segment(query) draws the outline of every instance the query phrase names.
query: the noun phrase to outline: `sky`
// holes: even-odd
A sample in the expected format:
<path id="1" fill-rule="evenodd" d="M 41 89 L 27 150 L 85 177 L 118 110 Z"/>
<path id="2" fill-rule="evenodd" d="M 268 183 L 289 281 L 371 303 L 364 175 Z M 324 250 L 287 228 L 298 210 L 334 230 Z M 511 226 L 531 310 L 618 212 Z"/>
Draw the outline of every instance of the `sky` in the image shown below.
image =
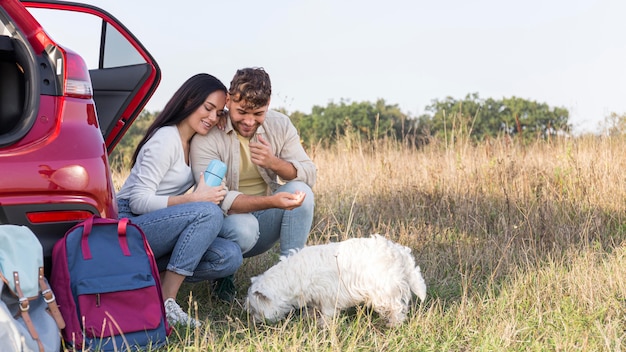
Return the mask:
<path id="1" fill-rule="evenodd" d="M 189 77 L 200 72 L 212 73 L 228 86 L 236 70 L 245 67 L 262 67 L 270 74 L 273 90 L 271 106 L 309 113 L 313 106 L 326 106 L 331 103 L 385 100 L 386 104 L 397 105 L 409 116 L 420 116 L 432 102 L 450 97 L 461 101 L 467 94 L 478 93 L 481 99 L 498 99 L 516 97 L 568 109 L 574 133 L 597 132 L 602 121 L 611 113 L 626 114 L 626 0 L 536 0 L 514 1 L 490 0 L 358 0 L 282 0 L 268 1 L 234 0 L 213 1 L 197 0 L 168 1 L 154 0 L 82 0 L 106 10 L 125 24 L 154 56 L 162 71 L 161 84 L 145 108 L 151 111 L 160 111 L 176 89 Z M 65 35 L 81 35 L 81 29 L 65 24 L 57 29 Z M 87 40 L 80 41 L 71 48 L 80 53 Z"/>

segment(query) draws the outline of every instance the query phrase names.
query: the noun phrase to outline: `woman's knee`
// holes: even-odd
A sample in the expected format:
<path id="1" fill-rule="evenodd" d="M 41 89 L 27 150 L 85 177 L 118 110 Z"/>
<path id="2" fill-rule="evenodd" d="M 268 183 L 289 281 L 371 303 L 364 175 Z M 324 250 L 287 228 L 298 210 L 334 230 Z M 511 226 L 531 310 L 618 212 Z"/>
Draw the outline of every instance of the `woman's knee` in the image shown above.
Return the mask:
<path id="1" fill-rule="evenodd" d="M 209 222 L 214 225 L 219 225 L 218 229 L 222 227 L 224 217 L 223 213 L 220 207 L 213 203 L 207 202 L 200 202 L 196 203 L 189 203 L 191 204 L 195 204 L 199 220 L 205 222 Z"/>
<path id="2" fill-rule="evenodd" d="M 185 206 L 184 211 L 180 213 L 181 220 L 186 219 L 186 230 L 195 233 L 202 233 L 207 235 L 207 240 L 212 242 L 219 232 L 223 224 L 223 214 L 220 208 L 213 203 L 207 202 L 196 202 L 194 203 L 186 203 Z"/>

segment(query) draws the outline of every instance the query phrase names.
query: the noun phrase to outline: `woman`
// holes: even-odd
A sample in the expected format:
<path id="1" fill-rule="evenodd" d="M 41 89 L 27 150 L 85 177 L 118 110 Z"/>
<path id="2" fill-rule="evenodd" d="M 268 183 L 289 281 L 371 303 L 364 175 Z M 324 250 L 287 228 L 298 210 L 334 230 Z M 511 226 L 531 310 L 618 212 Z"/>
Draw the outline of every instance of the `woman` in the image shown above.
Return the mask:
<path id="1" fill-rule="evenodd" d="M 200 322 L 188 316 L 176 302 L 176 295 L 183 281 L 194 282 L 222 278 L 233 274 L 242 263 L 241 249 L 234 242 L 217 237 L 223 221 L 223 214 L 218 204 L 224 197 L 227 191 L 222 186 L 210 187 L 201 182 L 193 192 L 187 192 L 194 184 L 189 158 L 189 146 L 191 138 L 197 133 L 203 135 L 216 125 L 222 116 L 226 98 L 226 87 L 216 78 L 207 74 L 197 74 L 186 81 L 172 97 L 147 131 L 133 155 L 131 172 L 117 196 L 120 218 L 126 217 L 142 228 L 163 273 L 161 283 L 168 323 L 199 326 Z"/>

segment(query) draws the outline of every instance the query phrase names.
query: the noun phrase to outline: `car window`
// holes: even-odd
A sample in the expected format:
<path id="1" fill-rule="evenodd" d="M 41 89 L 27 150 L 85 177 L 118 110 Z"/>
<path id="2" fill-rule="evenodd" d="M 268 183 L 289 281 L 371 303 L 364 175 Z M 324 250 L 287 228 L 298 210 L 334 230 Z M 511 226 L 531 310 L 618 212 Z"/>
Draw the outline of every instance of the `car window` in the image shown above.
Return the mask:
<path id="1" fill-rule="evenodd" d="M 123 66 L 145 63 L 143 59 L 126 39 L 122 36 L 120 32 L 116 29 L 108 24 L 106 24 L 105 33 L 105 44 L 106 42 L 104 53 L 102 68 L 107 68 Z"/>
<path id="2" fill-rule="evenodd" d="M 6 27 L 6 26 L 3 22 L 1 17 L 0 19 L 0 35 L 10 35 L 10 33 Z"/>
<path id="3" fill-rule="evenodd" d="M 77 52 L 85 61 L 89 69 L 111 68 L 145 63 L 145 61 L 126 39 L 122 35 L 118 30 L 106 23 L 104 29 L 105 44 L 102 62 L 100 62 L 100 50 L 103 26 L 103 21 L 98 17 L 87 13 L 33 8 L 29 10 L 51 37 L 65 47 Z M 68 23 L 77 29 L 72 31 L 67 30 Z"/>

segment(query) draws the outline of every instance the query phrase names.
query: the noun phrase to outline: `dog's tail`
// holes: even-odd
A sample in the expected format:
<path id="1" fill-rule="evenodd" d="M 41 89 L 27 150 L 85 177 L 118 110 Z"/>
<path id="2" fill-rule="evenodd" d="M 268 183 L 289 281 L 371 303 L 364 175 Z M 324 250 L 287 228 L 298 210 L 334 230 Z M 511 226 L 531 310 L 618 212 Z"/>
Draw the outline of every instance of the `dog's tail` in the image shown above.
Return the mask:
<path id="1" fill-rule="evenodd" d="M 418 296 L 423 303 L 426 297 L 426 291 L 427 289 L 426 284 L 421 274 L 421 270 L 419 266 L 415 266 L 414 270 L 411 273 L 409 279 L 409 283 L 412 292 Z"/>

